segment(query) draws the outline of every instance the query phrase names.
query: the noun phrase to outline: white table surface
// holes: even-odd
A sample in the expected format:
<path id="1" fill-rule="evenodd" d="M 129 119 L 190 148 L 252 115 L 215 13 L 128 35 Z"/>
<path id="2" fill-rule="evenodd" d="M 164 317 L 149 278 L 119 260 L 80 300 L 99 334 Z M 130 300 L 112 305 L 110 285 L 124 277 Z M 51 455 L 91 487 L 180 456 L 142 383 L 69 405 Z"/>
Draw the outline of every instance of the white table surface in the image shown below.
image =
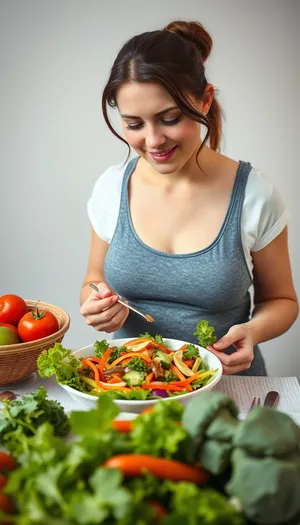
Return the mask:
<path id="1" fill-rule="evenodd" d="M 300 386 L 296 377 L 254 377 L 232 376 L 223 376 L 220 382 L 216 386 L 214 390 L 220 391 L 234 399 L 242 415 L 247 413 L 252 401 L 253 397 L 259 396 L 263 402 L 268 390 L 275 390 L 279 392 L 280 398 L 276 408 L 281 411 L 287 413 L 300 425 Z M 33 391 L 42 385 L 47 389 L 49 399 L 54 399 L 60 402 L 63 407 L 68 411 L 79 408 L 74 400 L 70 397 L 66 391 L 59 386 L 53 378 L 45 379 L 41 379 L 35 372 L 30 378 L 17 385 L 10 387 L 0 387 L 0 391 L 11 390 L 17 394 L 22 395 Z"/>

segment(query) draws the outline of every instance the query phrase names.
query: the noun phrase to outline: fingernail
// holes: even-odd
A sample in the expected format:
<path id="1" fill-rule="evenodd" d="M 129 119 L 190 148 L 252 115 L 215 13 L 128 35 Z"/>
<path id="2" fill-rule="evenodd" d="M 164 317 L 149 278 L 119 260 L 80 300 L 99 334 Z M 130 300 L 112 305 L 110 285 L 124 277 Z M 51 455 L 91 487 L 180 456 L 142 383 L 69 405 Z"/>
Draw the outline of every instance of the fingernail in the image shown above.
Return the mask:
<path id="1" fill-rule="evenodd" d="M 223 344 L 222 341 L 220 341 L 216 342 L 213 346 L 213 347 L 219 349 L 217 348 L 222 348 Z"/>

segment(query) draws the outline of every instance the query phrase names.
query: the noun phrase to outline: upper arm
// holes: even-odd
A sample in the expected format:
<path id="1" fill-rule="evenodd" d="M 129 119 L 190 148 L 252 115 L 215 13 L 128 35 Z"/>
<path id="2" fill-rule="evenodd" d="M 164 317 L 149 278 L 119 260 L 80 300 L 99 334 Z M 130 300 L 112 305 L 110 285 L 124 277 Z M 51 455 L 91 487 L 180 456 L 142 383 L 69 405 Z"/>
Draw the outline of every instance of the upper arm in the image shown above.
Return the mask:
<path id="1" fill-rule="evenodd" d="M 264 248 L 258 251 L 252 253 L 253 265 L 254 293 L 254 302 L 256 303 L 269 300 L 283 298 L 290 299 L 297 302 L 297 298 L 293 282 L 288 246 L 287 226 L 283 231 L 271 242 Z"/>
<path id="2" fill-rule="evenodd" d="M 95 232 L 93 228 L 91 228 L 91 239 L 87 270 L 83 286 L 90 282 L 99 282 L 104 280 L 104 264 L 106 255 L 109 245 L 106 241 L 102 240 Z"/>

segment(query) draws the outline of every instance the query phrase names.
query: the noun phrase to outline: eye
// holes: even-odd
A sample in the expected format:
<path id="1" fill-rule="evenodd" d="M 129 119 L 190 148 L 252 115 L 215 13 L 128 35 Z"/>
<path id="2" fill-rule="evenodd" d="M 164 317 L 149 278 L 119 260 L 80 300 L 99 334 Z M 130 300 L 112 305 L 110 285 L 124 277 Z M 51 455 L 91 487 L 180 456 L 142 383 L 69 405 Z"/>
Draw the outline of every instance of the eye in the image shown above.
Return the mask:
<path id="1" fill-rule="evenodd" d="M 170 120 L 171 119 L 167 120 L 162 120 L 163 125 L 171 126 L 177 124 L 181 119 L 181 115 L 179 115 L 179 116 L 175 118 Z"/>
<path id="2" fill-rule="evenodd" d="M 131 130 L 136 130 L 141 129 L 143 125 L 142 123 L 132 124 L 127 123 L 126 129 Z"/>

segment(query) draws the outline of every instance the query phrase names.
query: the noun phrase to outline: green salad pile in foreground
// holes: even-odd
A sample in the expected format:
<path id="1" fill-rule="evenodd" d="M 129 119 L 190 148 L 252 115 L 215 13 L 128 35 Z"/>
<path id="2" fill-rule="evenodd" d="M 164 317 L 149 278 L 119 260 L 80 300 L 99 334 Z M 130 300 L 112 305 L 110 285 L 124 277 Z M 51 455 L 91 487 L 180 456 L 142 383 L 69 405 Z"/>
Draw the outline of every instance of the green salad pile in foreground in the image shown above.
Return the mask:
<path id="1" fill-rule="evenodd" d="M 38 359 L 38 371 L 43 378 L 55 375 L 59 383 L 93 395 L 98 396 L 104 392 L 108 392 L 113 399 L 121 399 L 142 400 L 163 397 L 167 398 L 189 393 L 201 388 L 211 382 L 217 373 L 217 369 L 210 369 L 200 355 L 197 347 L 192 344 L 185 344 L 172 351 L 159 334 L 153 337 L 148 332 L 118 347 L 114 346 L 114 342 L 109 343 L 105 340 L 94 342 L 94 355 L 84 358 L 77 359 L 71 352 L 58 343 L 48 350 L 44 350 Z M 198 323 L 195 333 L 201 346 L 207 346 L 215 342 L 214 328 L 210 326 L 205 319 Z"/>
<path id="2" fill-rule="evenodd" d="M 266 525 L 293 524 L 300 512 L 300 428 L 286 415 L 268 408 L 258 408 L 252 411 L 244 421 L 239 421 L 237 407 L 231 399 L 217 392 L 206 392 L 191 401 L 184 409 L 176 399 L 159 402 L 132 421 L 116 420 L 119 409 L 106 393 L 99 397 L 96 408 L 87 412 L 74 411 L 68 419 L 61 407 L 46 399 L 44 389 L 16 401 L 7 401 L 1 414 L 0 443 L 12 452 L 10 456 L 0 450 L 0 506 L 2 523 L 20 525 L 183 525 L 242 525 L 249 524 Z M 67 432 L 68 424 L 72 428 L 68 439 L 61 436 Z M 34 410 L 30 414 L 30 402 Z"/>

